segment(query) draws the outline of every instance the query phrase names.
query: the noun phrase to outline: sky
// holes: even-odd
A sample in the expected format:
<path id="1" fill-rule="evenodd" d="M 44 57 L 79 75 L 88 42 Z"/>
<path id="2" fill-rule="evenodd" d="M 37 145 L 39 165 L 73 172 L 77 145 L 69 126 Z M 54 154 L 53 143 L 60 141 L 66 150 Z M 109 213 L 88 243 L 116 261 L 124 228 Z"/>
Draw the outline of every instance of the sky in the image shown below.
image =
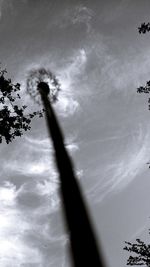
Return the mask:
<path id="1" fill-rule="evenodd" d="M 150 175 L 147 163 L 150 159 L 150 114 L 148 110 L 147 96 L 136 94 L 136 88 L 146 83 L 150 78 L 150 45 L 150 34 L 142 35 L 138 34 L 138 28 L 142 22 L 149 22 L 150 0 L 113 0 L 109 1 L 95 0 L 91 1 L 71 0 L 33 0 L 0 0 L 0 60 L 2 68 L 6 68 L 9 76 L 13 82 L 21 82 L 22 103 L 28 104 L 28 111 L 36 110 L 40 108 L 26 92 L 26 81 L 29 70 L 43 67 L 53 72 L 59 80 L 61 87 L 58 100 L 54 107 L 65 135 L 65 143 L 75 165 L 76 174 L 89 207 L 91 217 L 99 243 L 102 247 L 108 267 L 124 267 L 129 254 L 123 250 L 125 240 L 134 242 L 137 237 L 149 242 L 148 230 L 150 225 L 150 196 L 149 192 L 150 184 Z M 32 129 L 22 137 L 17 139 L 10 144 L 1 144 L 0 157 L 0 259 L 0 267 L 71 267 L 68 249 L 68 240 L 65 228 L 59 195 L 59 181 L 53 158 L 53 149 L 49 139 L 44 119 L 36 119 L 32 120 Z"/>

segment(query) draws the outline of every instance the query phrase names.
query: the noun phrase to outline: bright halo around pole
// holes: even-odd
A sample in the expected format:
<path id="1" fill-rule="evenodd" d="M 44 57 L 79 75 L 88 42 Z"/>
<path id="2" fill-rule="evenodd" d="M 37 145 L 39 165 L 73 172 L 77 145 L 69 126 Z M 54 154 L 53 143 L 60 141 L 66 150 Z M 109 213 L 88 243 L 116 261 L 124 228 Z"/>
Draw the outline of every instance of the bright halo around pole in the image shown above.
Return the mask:
<path id="1" fill-rule="evenodd" d="M 47 83 L 49 87 L 50 90 L 49 91 L 48 97 L 51 103 L 55 103 L 57 100 L 58 94 L 61 88 L 57 78 L 55 76 L 50 70 L 47 70 L 43 68 L 39 68 L 41 69 L 34 69 L 29 72 L 27 78 L 27 91 L 35 101 L 39 104 L 41 104 L 42 103 L 41 96 L 38 89 L 38 84 L 41 82 Z"/>

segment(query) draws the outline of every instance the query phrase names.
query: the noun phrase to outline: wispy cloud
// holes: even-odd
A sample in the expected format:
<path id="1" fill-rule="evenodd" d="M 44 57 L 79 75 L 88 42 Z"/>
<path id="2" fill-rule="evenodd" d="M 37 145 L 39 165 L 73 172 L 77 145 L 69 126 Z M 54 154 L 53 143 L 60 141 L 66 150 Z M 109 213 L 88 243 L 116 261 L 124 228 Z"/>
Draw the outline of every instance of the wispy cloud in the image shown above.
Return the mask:
<path id="1" fill-rule="evenodd" d="M 75 10 L 74 15 L 71 19 L 73 24 L 79 24 L 84 23 L 86 25 L 88 33 L 89 31 L 90 33 L 91 27 L 91 21 L 94 15 L 94 11 L 86 6 L 82 5 L 78 6 L 77 6 Z"/>
<path id="2" fill-rule="evenodd" d="M 150 136 L 148 131 L 145 135 L 144 129 L 142 130 L 142 134 L 141 136 L 141 131 L 139 131 L 139 136 L 134 141 L 131 136 L 131 140 L 128 140 L 128 147 L 125 151 L 119 152 L 119 153 L 111 163 L 106 164 L 104 168 L 100 171 L 102 177 L 93 187 L 90 191 L 91 196 L 93 197 L 96 202 L 102 201 L 104 197 L 111 194 L 117 193 L 124 189 L 125 188 L 139 175 L 147 169 L 147 167 L 146 163 L 147 163 L 149 159 L 150 149 Z"/>
<path id="3" fill-rule="evenodd" d="M 8 161 L 4 163 L 4 166 L 5 172 L 12 173 L 16 173 L 17 175 L 21 175 L 31 177 L 37 177 L 39 180 L 41 176 L 45 178 L 50 178 L 50 180 L 53 180 L 56 184 L 57 182 L 57 173 L 54 162 L 53 150 L 50 148 L 40 148 L 40 146 L 32 149 L 32 147 L 28 146 L 28 152 L 24 158 L 21 156 L 14 159 L 8 160 Z M 75 144 L 69 144 L 67 147 L 71 154 L 76 152 L 78 150 L 78 146 Z"/>
<path id="4" fill-rule="evenodd" d="M 68 7 L 64 10 L 63 14 L 60 14 L 59 19 L 54 21 L 54 25 L 56 25 L 62 28 L 64 28 L 68 26 L 72 25 L 72 26 L 76 24 L 76 25 L 80 26 L 83 24 L 86 26 L 88 34 L 90 32 L 91 28 L 91 22 L 94 15 L 95 15 L 93 10 L 87 6 L 82 4 L 77 4 L 79 5 L 72 5 L 72 7 L 68 8 Z"/>
<path id="5" fill-rule="evenodd" d="M 80 107 L 78 101 L 79 91 L 75 90 L 76 83 L 84 72 L 86 65 L 87 60 L 87 56 L 85 50 L 81 49 L 77 51 L 70 57 L 65 61 L 62 69 L 59 69 L 60 82 L 62 87 L 62 92 L 60 92 L 59 100 L 57 104 L 58 111 L 64 116 L 66 117 L 67 116 L 72 115 L 77 111 L 78 111 Z"/>
<path id="6" fill-rule="evenodd" d="M 18 150 L 13 152 L 13 160 L 12 158 L 9 160 L 4 162 L 4 170 L 5 174 L 10 173 L 14 176 L 19 176 L 23 177 L 22 184 L 24 192 L 27 192 L 33 188 L 33 192 L 36 189 L 39 195 L 51 196 L 52 198 L 52 206 L 57 208 L 57 204 L 59 203 L 57 191 L 59 185 L 58 174 L 55 166 L 53 152 L 52 145 L 49 140 L 49 138 L 44 138 L 38 139 L 40 138 L 24 137 L 24 144 Z M 79 148 L 78 144 L 74 141 L 74 137 L 70 136 L 66 141 L 66 147 L 71 155 L 77 152 Z M 79 173 L 79 179 L 82 175 L 82 170 L 77 170 L 77 176 Z"/>

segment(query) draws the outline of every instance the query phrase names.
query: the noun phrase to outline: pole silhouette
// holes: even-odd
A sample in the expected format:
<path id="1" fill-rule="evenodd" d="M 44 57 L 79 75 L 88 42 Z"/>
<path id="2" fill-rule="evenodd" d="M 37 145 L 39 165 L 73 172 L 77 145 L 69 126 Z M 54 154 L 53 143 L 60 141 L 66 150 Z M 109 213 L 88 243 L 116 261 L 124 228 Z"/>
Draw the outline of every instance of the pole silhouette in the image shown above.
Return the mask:
<path id="1" fill-rule="evenodd" d="M 39 82 L 38 87 L 39 92 L 40 92 L 45 111 L 45 116 L 49 133 L 52 139 L 54 149 L 55 153 L 55 159 L 57 168 L 59 173 L 60 181 L 60 191 L 67 225 L 69 234 L 72 255 L 74 267 L 104 267 L 103 259 L 99 252 L 91 225 L 89 221 L 88 215 L 80 189 L 77 181 L 75 177 L 73 165 L 64 144 L 64 138 L 58 122 L 54 111 L 50 102 L 48 98 L 49 88 L 48 84 L 44 82 Z"/>

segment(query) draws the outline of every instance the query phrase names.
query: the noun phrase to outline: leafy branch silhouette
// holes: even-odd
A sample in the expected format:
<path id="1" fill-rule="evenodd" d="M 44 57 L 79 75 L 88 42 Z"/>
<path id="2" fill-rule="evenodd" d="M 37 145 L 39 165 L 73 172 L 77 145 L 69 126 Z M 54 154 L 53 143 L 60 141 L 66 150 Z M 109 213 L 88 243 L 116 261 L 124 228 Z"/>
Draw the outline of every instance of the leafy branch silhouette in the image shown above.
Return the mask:
<path id="1" fill-rule="evenodd" d="M 127 265 L 133 266 L 134 265 L 138 265 L 136 266 L 142 265 L 150 267 L 150 244 L 145 244 L 141 239 L 137 238 L 136 241 L 136 243 L 126 242 L 125 241 L 126 246 L 123 249 L 129 252 L 129 253 L 133 253 L 136 255 L 134 256 L 129 256 L 129 258 L 127 260 Z M 145 86 L 141 86 L 138 88 L 137 89 L 137 93 L 142 93 L 149 94 L 150 92 L 150 81 L 147 81 Z M 141 33 L 145 34 L 145 33 L 150 31 L 150 23 L 142 23 L 138 30 L 141 35 Z M 149 109 L 150 111 L 150 98 L 148 98 Z M 148 162 L 147 164 L 149 164 Z M 149 167 L 150 169 L 150 166 Z M 150 232 L 149 233 L 150 235 Z"/>
<path id="2" fill-rule="evenodd" d="M 148 23 L 150 22 L 146 23 L 145 22 L 141 24 L 139 28 L 138 26 L 138 30 L 141 35 L 141 33 L 145 34 L 145 33 L 150 31 L 150 23 Z"/>
<path id="3" fill-rule="evenodd" d="M 4 68 L 4 70 L 0 69 L 0 142 L 1 144 L 4 139 L 8 145 L 12 141 L 17 137 L 22 136 L 24 132 L 30 130 L 31 128 L 31 120 L 36 116 L 43 117 L 43 110 L 34 112 L 28 114 L 27 115 L 25 111 L 27 107 L 26 105 L 19 105 L 18 107 L 18 100 L 22 98 L 21 97 L 19 93 L 21 89 L 21 85 L 19 83 L 13 84 L 11 80 L 12 79 L 6 78 L 6 74 L 7 72 Z"/>
<path id="4" fill-rule="evenodd" d="M 147 81 L 145 86 L 141 86 L 137 88 L 137 93 L 139 93 L 142 94 L 140 93 L 149 94 L 150 92 L 150 81 Z M 148 98 L 148 107 L 150 111 L 150 98 Z"/>
<path id="5" fill-rule="evenodd" d="M 124 247 L 124 250 L 135 253 L 138 256 L 130 256 L 127 261 L 127 265 L 133 266 L 134 265 L 143 265 L 150 266 L 150 244 L 146 244 L 142 241 L 140 239 L 136 239 L 136 243 L 124 242 L 128 245 Z"/>

